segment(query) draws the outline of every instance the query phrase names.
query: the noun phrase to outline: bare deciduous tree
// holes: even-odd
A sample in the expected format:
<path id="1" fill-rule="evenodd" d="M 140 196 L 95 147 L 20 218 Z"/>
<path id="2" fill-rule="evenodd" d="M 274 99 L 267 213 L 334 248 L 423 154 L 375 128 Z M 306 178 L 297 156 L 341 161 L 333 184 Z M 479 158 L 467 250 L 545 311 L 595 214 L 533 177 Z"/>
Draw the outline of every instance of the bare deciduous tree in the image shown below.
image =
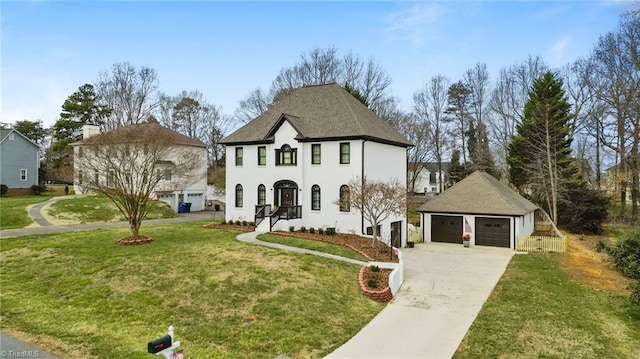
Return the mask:
<path id="1" fill-rule="evenodd" d="M 186 145 L 175 137 L 176 133 L 164 128 L 155 122 L 127 126 L 90 137 L 77 144 L 75 164 L 79 175 L 77 183 L 83 190 L 103 194 L 109 198 L 127 219 L 130 227 L 130 236 L 136 239 L 140 237 L 139 230 L 143 220 L 151 208 L 155 205 L 154 194 L 182 190 L 205 176 L 200 170 L 205 169 L 204 146 Z"/>
<path id="2" fill-rule="evenodd" d="M 137 71 L 129 62 L 114 64 L 110 70 L 101 73 L 96 86 L 96 90 L 100 104 L 111 110 L 110 115 L 104 120 L 103 130 L 110 130 L 128 125 L 141 123 L 147 119 L 158 105 L 157 91 L 158 87 L 158 81 L 156 71 L 148 67 L 142 67 Z"/>
<path id="3" fill-rule="evenodd" d="M 431 148 L 433 157 L 437 164 L 439 180 L 439 192 L 444 191 L 443 164 L 443 160 L 450 141 L 447 137 L 448 130 L 445 119 L 445 115 L 447 104 L 449 81 L 446 77 L 440 75 L 432 77 L 430 81 L 425 87 L 414 94 L 414 112 L 419 121 L 424 121 L 428 122 L 429 138 L 431 142 Z"/>
<path id="4" fill-rule="evenodd" d="M 375 247 L 375 242 L 379 238 L 378 227 L 380 224 L 391 216 L 406 216 L 406 188 L 399 180 L 393 179 L 387 182 L 369 180 L 365 177 L 361 178 L 353 178 L 349 183 L 350 194 L 348 197 L 348 205 L 353 209 L 359 212 L 363 216 L 364 220 L 372 225 L 373 234 L 372 241 L 372 247 Z M 338 200 L 336 205 L 347 205 L 347 203 L 342 203 Z"/>

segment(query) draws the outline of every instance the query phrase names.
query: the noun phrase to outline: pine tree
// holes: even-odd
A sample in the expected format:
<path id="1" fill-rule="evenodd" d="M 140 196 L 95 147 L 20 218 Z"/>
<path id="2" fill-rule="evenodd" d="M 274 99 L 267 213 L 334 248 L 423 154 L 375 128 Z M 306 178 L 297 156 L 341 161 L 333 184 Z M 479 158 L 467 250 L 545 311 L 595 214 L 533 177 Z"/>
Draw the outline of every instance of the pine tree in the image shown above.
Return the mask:
<path id="1" fill-rule="evenodd" d="M 570 166 L 572 160 L 570 156 L 572 139 L 569 135 L 570 105 L 566 99 L 562 81 L 552 73 L 548 72 L 535 81 L 524 109 L 524 117 L 509 147 L 507 162 L 509 166 L 509 174 L 513 184 L 530 193 L 533 200 L 543 207 L 547 209 L 554 221 L 558 221 L 558 205 L 559 199 L 563 194 L 563 186 L 571 177 L 572 172 Z"/>

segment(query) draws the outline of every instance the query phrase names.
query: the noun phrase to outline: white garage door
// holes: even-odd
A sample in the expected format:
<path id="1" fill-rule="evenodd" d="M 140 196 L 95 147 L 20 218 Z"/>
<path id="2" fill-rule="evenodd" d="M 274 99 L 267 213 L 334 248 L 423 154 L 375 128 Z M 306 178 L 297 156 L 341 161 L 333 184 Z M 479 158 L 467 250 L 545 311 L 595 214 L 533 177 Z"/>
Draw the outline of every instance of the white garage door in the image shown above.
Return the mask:
<path id="1" fill-rule="evenodd" d="M 204 207 L 203 195 L 202 193 L 199 193 L 195 194 L 187 194 L 187 197 L 185 202 L 187 202 L 191 203 L 191 206 L 190 211 L 200 211 L 204 210 L 203 205 Z"/>

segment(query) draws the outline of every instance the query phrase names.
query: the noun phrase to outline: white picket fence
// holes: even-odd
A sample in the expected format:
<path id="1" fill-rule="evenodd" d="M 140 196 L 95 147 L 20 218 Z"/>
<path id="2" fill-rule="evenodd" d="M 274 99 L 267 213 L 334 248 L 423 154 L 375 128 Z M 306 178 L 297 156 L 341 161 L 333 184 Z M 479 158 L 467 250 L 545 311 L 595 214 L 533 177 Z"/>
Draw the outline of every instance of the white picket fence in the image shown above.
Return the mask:
<path id="1" fill-rule="evenodd" d="M 527 238 L 518 238 L 516 241 L 516 250 L 520 251 L 533 252 L 566 253 L 567 249 L 566 237 L 537 236 L 531 236 Z"/>

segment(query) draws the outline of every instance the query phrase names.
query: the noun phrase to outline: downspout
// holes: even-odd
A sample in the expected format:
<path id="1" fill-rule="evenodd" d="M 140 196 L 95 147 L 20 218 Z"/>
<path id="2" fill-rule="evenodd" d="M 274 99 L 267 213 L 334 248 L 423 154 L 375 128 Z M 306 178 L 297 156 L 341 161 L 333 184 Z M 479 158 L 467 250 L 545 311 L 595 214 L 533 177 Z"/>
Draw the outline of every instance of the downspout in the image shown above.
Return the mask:
<path id="1" fill-rule="evenodd" d="M 361 162 L 361 197 L 362 195 L 361 202 L 361 234 L 366 235 L 364 220 L 364 193 L 363 188 L 364 184 L 365 164 L 364 166 L 365 156 L 365 144 L 368 140 L 366 138 L 362 140 Z"/>

